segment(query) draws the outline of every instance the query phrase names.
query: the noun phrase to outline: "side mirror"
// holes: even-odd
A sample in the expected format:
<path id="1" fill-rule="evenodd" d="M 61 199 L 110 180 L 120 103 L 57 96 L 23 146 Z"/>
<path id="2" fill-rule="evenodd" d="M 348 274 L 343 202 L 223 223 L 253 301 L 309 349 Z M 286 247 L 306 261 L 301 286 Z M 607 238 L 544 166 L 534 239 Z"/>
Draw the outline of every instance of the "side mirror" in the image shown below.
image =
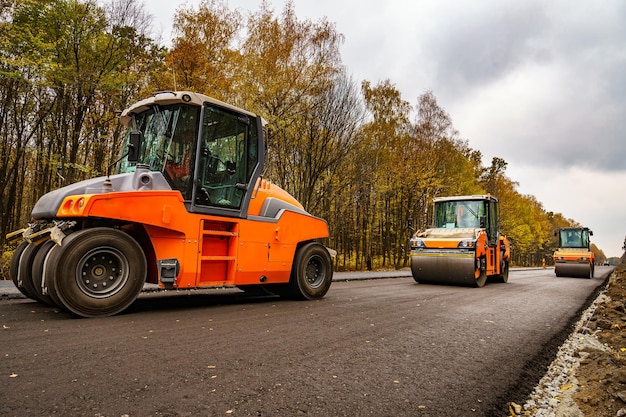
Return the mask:
<path id="1" fill-rule="evenodd" d="M 486 228 L 486 216 L 480 216 L 479 223 L 480 221 L 479 227 L 482 228 Z"/>
<path id="2" fill-rule="evenodd" d="M 135 130 L 130 132 L 130 138 L 128 148 L 128 163 L 137 163 L 138 161 L 141 148 L 142 140 L 142 135 L 140 131 Z"/>

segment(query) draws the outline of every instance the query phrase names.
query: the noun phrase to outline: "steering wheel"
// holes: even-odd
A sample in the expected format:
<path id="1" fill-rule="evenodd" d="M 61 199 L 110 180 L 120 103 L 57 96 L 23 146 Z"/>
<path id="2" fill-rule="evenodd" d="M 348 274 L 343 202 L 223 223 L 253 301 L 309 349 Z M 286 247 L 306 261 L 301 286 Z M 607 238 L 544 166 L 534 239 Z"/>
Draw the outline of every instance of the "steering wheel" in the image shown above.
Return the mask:
<path id="1" fill-rule="evenodd" d="M 210 197 L 207 190 L 206 189 L 202 187 L 198 187 L 197 190 L 196 203 L 202 205 L 210 205 L 211 202 Z"/>

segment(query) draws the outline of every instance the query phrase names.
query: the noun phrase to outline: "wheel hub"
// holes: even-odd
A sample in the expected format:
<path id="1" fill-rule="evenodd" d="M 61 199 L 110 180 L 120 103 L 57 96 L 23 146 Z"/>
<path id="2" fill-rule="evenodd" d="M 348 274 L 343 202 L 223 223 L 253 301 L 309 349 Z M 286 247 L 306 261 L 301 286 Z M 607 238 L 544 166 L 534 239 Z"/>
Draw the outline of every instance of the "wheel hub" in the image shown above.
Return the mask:
<path id="1" fill-rule="evenodd" d="M 90 296 L 96 298 L 102 298 L 111 296 L 120 290 L 128 279 L 128 265 L 125 257 L 117 249 L 109 247 L 99 247 L 90 251 L 83 256 L 78 264 L 77 273 L 77 283 L 82 292 Z"/>
<path id="2" fill-rule="evenodd" d="M 316 288 L 322 285 L 324 281 L 325 272 L 323 266 L 321 259 L 317 258 L 311 258 L 307 264 L 305 272 L 307 281 L 312 288 Z"/>

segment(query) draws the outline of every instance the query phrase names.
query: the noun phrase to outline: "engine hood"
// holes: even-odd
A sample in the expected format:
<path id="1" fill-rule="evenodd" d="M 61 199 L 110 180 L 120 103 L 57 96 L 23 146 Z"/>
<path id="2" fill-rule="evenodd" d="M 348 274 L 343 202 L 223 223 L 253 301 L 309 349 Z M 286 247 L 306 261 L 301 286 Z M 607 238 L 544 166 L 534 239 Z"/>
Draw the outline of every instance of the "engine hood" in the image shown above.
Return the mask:
<path id="1" fill-rule="evenodd" d="M 168 183 L 160 172 L 154 172 L 139 166 L 135 172 L 113 175 L 109 177 L 103 176 L 90 179 L 71 184 L 52 191 L 42 196 L 35 205 L 31 213 L 32 218 L 37 219 L 53 218 L 56 214 L 61 204 L 66 197 L 70 196 L 86 194 L 96 194 L 125 191 L 168 190 L 172 189 Z"/>
<path id="2" fill-rule="evenodd" d="M 428 229 L 416 236 L 420 238 L 433 239 L 473 239 L 477 238 L 480 232 L 485 229 L 479 228 L 431 228 L 433 229 Z"/>

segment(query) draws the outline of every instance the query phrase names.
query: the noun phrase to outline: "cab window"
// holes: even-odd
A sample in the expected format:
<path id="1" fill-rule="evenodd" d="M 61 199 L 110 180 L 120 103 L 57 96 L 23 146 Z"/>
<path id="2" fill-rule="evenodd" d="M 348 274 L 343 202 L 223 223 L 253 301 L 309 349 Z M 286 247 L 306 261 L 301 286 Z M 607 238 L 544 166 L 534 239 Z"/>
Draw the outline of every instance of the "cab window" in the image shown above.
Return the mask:
<path id="1" fill-rule="evenodd" d="M 199 163 L 198 180 L 199 185 L 197 191 L 196 204 L 234 209 L 240 209 L 246 190 L 246 183 L 250 176 L 247 160 L 249 131 L 253 125 L 247 116 L 230 112 L 226 110 L 206 105 L 204 112 Z"/>

